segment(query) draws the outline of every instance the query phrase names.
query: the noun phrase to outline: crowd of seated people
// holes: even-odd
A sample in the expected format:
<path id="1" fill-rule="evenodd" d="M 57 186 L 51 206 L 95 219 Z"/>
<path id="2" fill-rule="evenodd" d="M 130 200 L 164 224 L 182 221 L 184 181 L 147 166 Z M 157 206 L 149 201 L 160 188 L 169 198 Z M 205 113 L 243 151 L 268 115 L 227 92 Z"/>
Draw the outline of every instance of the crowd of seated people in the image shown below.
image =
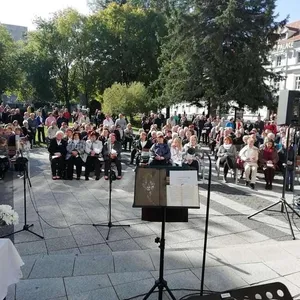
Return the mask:
<path id="1" fill-rule="evenodd" d="M 240 178 L 245 178 L 245 184 L 254 190 L 258 172 L 263 172 L 265 177 L 266 189 L 271 189 L 275 173 L 280 172 L 284 175 L 287 168 L 287 188 L 293 191 L 294 183 L 294 162 L 295 158 L 294 143 L 286 143 L 286 126 L 277 126 L 274 119 L 262 121 L 260 117 L 253 123 L 231 118 L 227 120 L 225 118 L 200 115 L 196 115 L 188 122 L 186 115 L 174 115 L 167 119 L 161 114 L 152 113 L 148 116 L 143 115 L 141 119 L 141 128 L 138 134 L 134 134 L 132 126 L 122 114 L 113 118 L 109 115 L 97 110 L 92 118 L 85 112 L 76 111 L 70 114 L 67 109 L 52 108 L 48 113 L 44 108 L 33 111 L 30 106 L 23 114 L 19 109 L 11 109 L 0 104 L 0 120 L 3 124 L 0 128 L 0 160 L 1 170 L 7 170 L 7 159 L 12 158 L 15 154 L 12 150 L 24 137 L 32 146 L 37 142 L 46 142 L 50 156 L 52 175 L 53 181 L 62 178 L 72 180 L 74 168 L 77 181 L 82 175 L 83 165 L 85 169 L 84 178 L 89 181 L 90 175 L 94 170 L 96 180 L 100 180 L 101 168 L 104 167 L 104 178 L 108 180 L 109 170 L 112 162 L 116 166 L 118 179 L 122 179 L 121 151 L 131 151 L 130 163 L 138 165 L 142 164 L 159 165 L 187 166 L 200 170 L 203 163 L 203 146 L 208 147 L 216 159 L 216 169 L 223 171 L 223 182 L 228 182 L 228 174 L 231 169 L 236 177 L 240 171 Z M 284 163 L 288 156 L 288 165 Z M 0 170 L 0 178 L 4 176 Z M 73 124 L 69 125 L 72 118 Z"/>

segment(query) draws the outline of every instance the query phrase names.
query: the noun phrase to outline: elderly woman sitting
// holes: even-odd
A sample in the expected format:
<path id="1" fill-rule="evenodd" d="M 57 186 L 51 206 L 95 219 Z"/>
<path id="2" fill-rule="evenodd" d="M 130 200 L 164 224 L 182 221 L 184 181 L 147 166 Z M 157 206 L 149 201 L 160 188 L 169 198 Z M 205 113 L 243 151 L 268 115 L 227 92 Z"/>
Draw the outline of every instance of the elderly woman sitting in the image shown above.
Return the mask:
<path id="1" fill-rule="evenodd" d="M 201 148 L 199 144 L 197 144 L 197 137 L 196 135 L 192 135 L 190 138 L 188 143 L 184 145 L 183 152 L 183 166 L 188 166 L 197 169 L 198 171 L 201 164 L 201 159 L 203 158 L 203 154 L 201 150 Z"/>
<path id="2" fill-rule="evenodd" d="M 256 177 L 258 166 L 257 161 L 258 163 L 258 158 L 259 150 L 258 148 L 254 146 L 254 139 L 250 137 L 247 141 L 247 145 L 243 147 L 239 154 L 239 155 L 241 159 L 244 163 L 244 167 L 246 179 L 246 186 L 248 186 L 250 182 L 250 187 L 253 189 L 255 188 Z M 250 173 L 251 175 L 251 184 L 250 181 Z"/>
<path id="3" fill-rule="evenodd" d="M 231 138 L 227 136 L 227 137 L 224 138 L 224 142 L 220 147 L 217 154 L 218 160 L 217 158 L 216 166 L 219 171 L 220 166 L 223 165 L 224 167 L 224 171 L 223 180 L 226 184 L 227 180 L 227 176 L 229 169 L 235 169 L 235 164 L 237 156 L 236 148 L 233 144 Z"/>

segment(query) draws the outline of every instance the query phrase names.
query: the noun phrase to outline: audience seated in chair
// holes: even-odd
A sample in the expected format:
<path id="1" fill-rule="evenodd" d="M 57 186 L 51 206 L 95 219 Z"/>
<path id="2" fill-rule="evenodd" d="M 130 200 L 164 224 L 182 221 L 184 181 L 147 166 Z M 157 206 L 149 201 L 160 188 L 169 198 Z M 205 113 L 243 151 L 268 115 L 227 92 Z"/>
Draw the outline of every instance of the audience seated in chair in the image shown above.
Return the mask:
<path id="1" fill-rule="evenodd" d="M 78 132 L 74 132 L 73 135 L 73 140 L 67 144 L 67 152 L 66 156 L 67 164 L 67 179 L 72 180 L 73 178 L 73 172 L 74 164 L 76 167 L 76 176 L 77 174 L 76 180 L 80 180 L 81 173 L 82 171 L 82 167 L 85 162 L 86 158 L 85 149 L 86 149 L 86 145 L 85 141 L 81 140 L 80 137 L 80 133 Z"/>
<path id="2" fill-rule="evenodd" d="M 201 148 L 199 144 L 197 144 L 197 138 L 195 135 L 191 135 L 188 143 L 184 145 L 183 152 L 183 166 L 188 166 L 200 171 L 201 161 L 203 157 L 203 152 L 202 154 Z"/>
<path id="3" fill-rule="evenodd" d="M 168 145 L 164 140 L 164 136 L 162 132 L 157 132 L 157 142 L 151 146 L 150 151 L 150 165 L 168 165 L 170 164 L 171 154 L 170 149 Z"/>
<path id="4" fill-rule="evenodd" d="M 235 167 L 237 155 L 236 149 L 232 142 L 231 138 L 227 136 L 227 137 L 224 138 L 224 142 L 220 147 L 217 154 L 218 159 L 217 160 L 216 165 L 218 171 L 222 165 L 224 168 L 223 180 L 226 184 L 227 180 L 227 176 L 229 169 L 233 169 L 235 172 L 236 168 L 236 165 Z"/>
<path id="5" fill-rule="evenodd" d="M 87 155 L 85 173 L 85 180 L 89 180 L 89 175 L 90 173 L 94 168 L 95 172 L 96 180 L 100 180 L 101 166 L 101 161 L 103 161 L 103 154 L 102 156 L 103 145 L 101 141 L 96 139 L 98 137 L 97 136 L 96 132 L 91 132 L 87 141 L 86 140 L 86 145 L 85 152 Z"/>
<path id="6" fill-rule="evenodd" d="M 121 142 L 117 141 L 116 139 L 116 135 L 112 132 L 109 136 L 109 138 L 105 144 L 103 149 L 103 153 L 105 165 L 105 177 L 104 175 L 105 180 L 108 180 L 109 170 L 111 167 L 111 163 L 115 163 L 115 164 L 117 168 L 117 172 L 118 174 L 116 178 L 121 180 L 122 176 L 121 155 L 122 147 Z"/>
<path id="7" fill-rule="evenodd" d="M 67 153 L 67 143 L 63 138 L 64 134 L 62 131 L 58 131 L 57 133 L 56 131 L 56 137 L 50 140 L 50 143 L 48 149 L 50 156 L 52 174 L 52 178 L 53 180 L 60 179 L 63 175 L 63 174 L 65 167 L 65 157 Z"/>
<path id="8" fill-rule="evenodd" d="M 137 166 L 141 163 L 139 162 L 146 160 L 148 163 L 149 159 L 149 151 L 152 145 L 152 143 L 151 141 L 147 139 L 147 135 L 146 132 L 141 132 L 140 135 L 140 139 L 135 141 L 134 144 L 134 148 L 131 152 L 131 159 L 130 164 L 133 164 L 135 158 L 136 160 L 136 164 Z M 144 156 L 143 158 L 143 154 L 145 154 Z"/>
<path id="9" fill-rule="evenodd" d="M 247 145 L 242 148 L 239 154 L 240 158 L 244 163 L 244 165 L 243 165 L 246 178 L 246 185 L 247 187 L 250 183 L 250 186 L 253 190 L 255 187 L 256 178 L 258 166 L 257 161 L 258 163 L 258 156 L 259 150 L 258 148 L 254 146 L 254 139 L 250 137 L 247 141 Z M 251 176 L 251 184 L 250 181 L 250 174 Z"/>

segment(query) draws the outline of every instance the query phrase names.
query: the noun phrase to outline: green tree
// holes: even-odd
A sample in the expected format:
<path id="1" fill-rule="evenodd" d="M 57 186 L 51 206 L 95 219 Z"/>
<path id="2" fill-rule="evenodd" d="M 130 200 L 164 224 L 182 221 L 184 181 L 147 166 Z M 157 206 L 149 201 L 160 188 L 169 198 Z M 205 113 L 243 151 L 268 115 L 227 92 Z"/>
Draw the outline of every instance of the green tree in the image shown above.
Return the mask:
<path id="1" fill-rule="evenodd" d="M 151 105 L 151 101 L 148 92 L 146 88 L 142 83 L 138 82 L 134 82 L 128 85 L 117 83 L 113 84 L 110 88 L 105 89 L 103 96 L 103 109 L 106 113 L 115 114 L 117 115 L 121 112 L 131 117 L 138 113 L 147 112 L 152 109 Z"/>
<path id="2" fill-rule="evenodd" d="M 87 0 L 87 3 L 90 9 L 94 12 L 96 12 L 100 10 L 106 9 L 111 3 L 115 3 L 119 5 L 122 5 L 127 3 L 127 0 Z"/>
<path id="3" fill-rule="evenodd" d="M 277 30 L 285 24 L 286 20 L 279 22 L 275 22 L 275 0 L 230 0 L 226 1 L 220 0 L 212 1 L 194 0 L 192 10 L 188 6 L 174 10 L 168 21 L 168 36 L 163 46 L 161 58 L 162 66 L 159 80 L 156 83 L 156 87 L 161 91 L 158 98 L 168 104 L 172 104 L 184 100 L 199 105 L 204 102 L 213 107 L 219 106 L 226 110 L 232 101 L 236 102 L 239 107 L 248 107 L 254 110 L 264 105 L 270 106 L 273 100 L 273 87 L 267 86 L 266 81 L 277 80 L 279 75 L 272 72 L 267 68 L 269 54 L 279 38 Z"/>
<path id="4" fill-rule="evenodd" d="M 15 89 L 20 75 L 20 71 L 18 67 L 17 60 L 17 43 L 14 42 L 11 36 L 5 27 L 0 24 L 0 96 L 5 92 Z"/>
<path id="5" fill-rule="evenodd" d="M 115 4 L 111 4 L 108 8 L 100 11 L 90 17 L 88 21 L 89 33 L 89 48 L 91 49 L 89 59 L 94 62 L 94 65 L 97 70 L 98 76 L 101 82 L 98 86 L 104 89 L 110 86 L 115 82 L 125 83 L 128 84 L 135 81 L 143 82 L 147 86 L 158 77 L 159 71 L 159 67 L 157 59 L 160 53 L 160 37 L 165 34 L 164 18 L 158 13 L 151 10 L 147 11 L 127 4 L 122 6 Z"/>
<path id="6" fill-rule="evenodd" d="M 52 19 L 46 20 L 41 19 L 37 20 L 37 29 L 35 37 L 35 40 L 39 48 L 43 50 L 46 55 L 50 59 L 52 66 L 50 72 L 50 76 L 55 82 L 53 89 L 56 99 L 64 102 L 69 109 L 70 107 L 70 100 L 78 94 L 76 82 L 78 71 L 77 65 L 78 59 L 78 46 L 85 18 L 72 8 L 56 13 Z"/>

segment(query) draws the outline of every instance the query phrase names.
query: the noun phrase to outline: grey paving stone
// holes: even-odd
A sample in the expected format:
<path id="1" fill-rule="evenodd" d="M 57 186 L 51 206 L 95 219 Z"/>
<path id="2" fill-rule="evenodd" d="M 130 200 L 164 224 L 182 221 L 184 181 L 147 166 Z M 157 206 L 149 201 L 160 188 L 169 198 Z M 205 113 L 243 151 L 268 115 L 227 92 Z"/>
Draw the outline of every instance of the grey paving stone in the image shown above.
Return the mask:
<path id="1" fill-rule="evenodd" d="M 70 229 L 73 235 L 82 235 L 86 234 L 90 235 L 94 234 L 99 233 L 95 226 L 89 225 L 74 225 L 76 226 L 71 226 Z"/>
<path id="2" fill-rule="evenodd" d="M 243 287 L 248 286 L 247 282 L 241 278 L 240 273 L 237 273 L 237 267 L 231 266 L 218 266 L 214 267 L 207 267 L 205 270 L 204 285 L 210 290 L 219 292 Z"/>
<path id="3" fill-rule="evenodd" d="M 21 269 L 23 276 L 22 278 L 25 279 L 27 279 L 29 276 L 35 263 L 37 259 L 37 257 L 33 256 L 30 256 L 26 257 L 22 257 L 24 264 L 21 268 Z"/>
<path id="4" fill-rule="evenodd" d="M 63 254 L 61 255 L 69 254 L 78 255 L 82 252 L 80 252 L 79 248 L 75 247 L 77 248 L 64 249 L 55 251 L 48 251 L 49 255 L 60 255 Z"/>
<path id="5" fill-rule="evenodd" d="M 109 277 L 111 281 L 114 286 L 121 284 L 123 284 L 133 282 L 140 280 L 147 279 L 153 279 L 151 272 L 147 271 L 141 271 L 139 272 L 130 272 L 114 273 L 108 274 Z"/>
<path id="6" fill-rule="evenodd" d="M 266 262 L 269 261 L 282 260 L 283 256 L 286 259 L 293 259 L 294 257 L 289 253 L 285 250 L 279 247 L 275 247 L 271 245 L 261 245 L 258 247 L 253 246 L 250 248 L 261 260 L 262 261 Z"/>
<path id="7" fill-rule="evenodd" d="M 77 246 L 75 239 L 74 240 L 73 236 L 65 236 L 67 237 L 63 237 L 52 239 L 50 239 L 46 240 L 47 247 L 49 251 L 63 250 L 64 249 L 76 248 Z"/>
<path id="8" fill-rule="evenodd" d="M 81 253 L 84 254 L 88 254 L 97 253 L 99 255 L 111 254 L 112 252 L 108 245 L 104 243 L 103 244 L 99 244 L 95 245 L 81 247 L 79 248 Z"/>
<path id="9" fill-rule="evenodd" d="M 155 280 L 153 279 L 142 279 L 144 280 L 140 280 L 133 282 L 127 283 L 114 286 L 115 289 L 120 299 L 124 299 L 136 296 L 137 295 L 146 293 L 151 289 L 155 282 Z M 154 294 L 157 300 L 157 294 Z M 165 298 L 163 299 L 167 299 L 169 298 Z M 135 298 L 138 299 L 140 298 Z"/>
<path id="10" fill-rule="evenodd" d="M 92 275 L 105 274 L 114 272 L 113 256 L 109 255 L 100 255 L 102 256 L 96 255 L 91 256 L 89 255 L 84 255 L 76 258 L 75 263 L 74 272 L 73 276 L 88 275 Z"/>
<path id="11" fill-rule="evenodd" d="M 49 239 L 62 237 L 71 236 L 72 234 L 69 228 L 62 229 L 50 228 L 48 229 L 44 229 L 44 235 L 46 239 Z"/>
<path id="12" fill-rule="evenodd" d="M 43 258 L 37 259 L 37 260 L 30 275 L 30 278 L 51 278 L 71 276 L 73 271 L 74 261 L 74 256 L 66 255 L 51 255 L 49 256 L 44 256 Z"/>
<path id="13" fill-rule="evenodd" d="M 90 233 L 84 234 L 74 235 L 74 238 L 78 246 L 79 247 L 92 245 L 102 243 L 106 242 L 105 241 L 99 232 L 95 232 L 91 234 Z"/>
<path id="14" fill-rule="evenodd" d="M 157 235 L 153 234 L 153 235 L 141 237 L 134 238 L 134 240 L 143 250 L 148 249 L 154 249 L 158 247 L 158 245 L 159 244 L 155 243 L 155 238 L 156 240 Z"/>
<path id="15" fill-rule="evenodd" d="M 68 277 L 67 276 L 64 280 L 68 297 L 72 295 L 80 294 L 86 292 L 103 288 L 112 286 L 111 285 L 111 283 L 107 275 L 92 275 L 88 276 Z"/>
<path id="16" fill-rule="evenodd" d="M 48 278 L 46 279 L 33 279 L 23 280 L 18 283 L 16 289 L 16 300 L 44 300 L 53 299 L 66 296 L 63 280 L 62 278 Z"/>
<path id="17" fill-rule="evenodd" d="M 136 225 L 132 225 L 131 227 L 125 229 L 129 235 L 133 238 L 148 236 L 150 236 L 154 234 L 154 232 L 149 228 L 147 224 L 140 224 Z"/>
<path id="18" fill-rule="evenodd" d="M 99 289 L 85 293 L 83 293 L 75 295 L 68 296 L 68 300 L 119 300 L 113 288 L 112 287 L 108 287 L 108 288 Z"/>
<path id="19" fill-rule="evenodd" d="M 147 253 L 142 252 L 138 251 L 131 251 L 129 252 L 118 252 L 113 254 L 115 267 L 115 271 L 116 273 L 125 272 L 130 272 L 147 271 L 154 270 L 154 268 L 150 255 Z"/>
<path id="20" fill-rule="evenodd" d="M 120 227 L 114 227 L 116 228 L 111 228 L 110 232 L 109 239 L 110 242 L 122 240 L 127 240 L 131 239 L 130 235 L 128 234 L 124 228 Z M 97 227 L 97 230 L 100 232 L 105 240 L 108 232 L 108 227 Z M 116 225 L 120 224 L 115 222 Z"/>
<path id="21" fill-rule="evenodd" d="M 246 246 L 241 247 L 237 246 L 238 247 L 231 247 L 228 249 L 224 248 L 216 250 L 215 253 L 217 253 L 220 258 L 223 258 L 223 261 L 234 265 L 239 264 L 248 263 L 252 263 L 261 262 L 261 260 L 259 256 L 254 252 Z"/>
<path id="22" fill-rule="evenodd" d="M 279 277 L 279 275 L 271 269 L 264 264 L 262 263 L 251 263 L 253 264 L 248 264 L 236 265 L 236 273 L 238 273 L 242 279 L 246 281 L 248 284 L 252 284 L 257 283 L 261 281 L 273 279 Z"/>
<path id="23" fill-rule="evenodd" d="M 295 273 L 300 272 L 300 260 L 294 259 L 292 260 L 283 258 L 283 260 L 279 260 L 271 262 L 265 262 L 264 264 L 266 265 L 280 275 L 280 276 L 284 276 Z"/>
<path id="24" fill-rule="evenodd" d="M 183 272 L 182 272 L 170 274 L 165 275 L 165 278 L 168 284 L 168 286 L 171 290 L 174 289 L 199 289 L 200 291 L 200 280 L 190 271 L 185 271 Z M 190 290 L 188 293 L 184 291 L 174 291 L 173 293 L 177 300 L 178 299 L 179 299 L 185 295 L 191 293 Z"/>
<path id="25" fill-rule="evenodd" d="M 172 269 L 179 269 L 192 268 L 193 266 L 190 261 L 186 255 L 183 251 L 175 251 L 171 250 L 173 251 L 166 251 L 165 254 L 165 261 L 164 259 L 165 265 L 165 270 Z M 160 269 L 159 268 L 160 258 L 160 252 L 158 251 L 150 250 L 149 252 L 154 265 L 156 270 Z"/>
<path id="26" fill-rule="evenodd" d="M 295 285 L 299 287 L 300 287 L 300 272 L 299 272 L 286 276 L 285 277 L 286 279 Z"/>
<path id="27" fill-rule="evenodd" d="M 44 240 L 38 240 L 40 241 L 22 243 L 16 244 L 15 245 L 18 251 L 21 256 L 23 255 L 42 254 L 46 254 L 47 252 L 46 245 Z"/>
<path id="28" fill-rule="evenodd" d="M 215 252 L 218 250 L 208 250 L 206 254 L 206 266 L 217 266 L 226 264 L 226 261 L 222 254 L 218 252 Z M 203 251 L 189 250 L 188 251 L 184 251 L 184 252 L 190 261 L 193 266 L 193 267 L 197 268 L 198 267 L 202 267 L 203 259 Z"/>
<path id="29" fill-rule="evenodd" d="M 141 250 L 140 246 L 133 240 L 131 239 L 127 239 L 129 240 L 123 240 L 111 242 L 109 240 L 108 244 L 110 248 L 111 248 L 113 252 L 120 251 L 140 250 Z"/>
<path id="30" fill-rule="evenodd" d="M 7 295 L 5 299 L 6 300 L 15 300 L 16 288 L 16 284 L 13 284 L 8 287 Z"/>

